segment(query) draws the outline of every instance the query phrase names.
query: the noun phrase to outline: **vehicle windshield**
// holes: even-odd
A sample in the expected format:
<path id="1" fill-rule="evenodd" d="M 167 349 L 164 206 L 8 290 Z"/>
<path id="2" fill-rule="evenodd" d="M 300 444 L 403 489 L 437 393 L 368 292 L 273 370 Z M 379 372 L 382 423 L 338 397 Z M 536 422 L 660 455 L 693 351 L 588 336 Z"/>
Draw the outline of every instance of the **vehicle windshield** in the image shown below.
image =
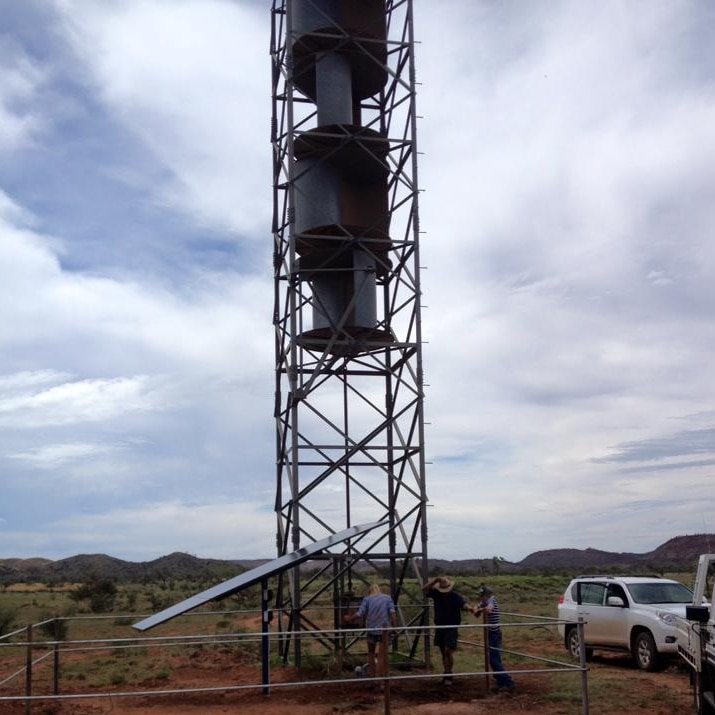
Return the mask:
<path id="1" fill-rule="evenodd" d="M 675 582 L 671 583 L 646 583 L 628 584 L 628 588 L 635 602 L 643 604 L 664 604 L 668 603 L 675 604 L 688 604 L 692 602 L 693 595 L 690 589 L 679 583 Z"/>

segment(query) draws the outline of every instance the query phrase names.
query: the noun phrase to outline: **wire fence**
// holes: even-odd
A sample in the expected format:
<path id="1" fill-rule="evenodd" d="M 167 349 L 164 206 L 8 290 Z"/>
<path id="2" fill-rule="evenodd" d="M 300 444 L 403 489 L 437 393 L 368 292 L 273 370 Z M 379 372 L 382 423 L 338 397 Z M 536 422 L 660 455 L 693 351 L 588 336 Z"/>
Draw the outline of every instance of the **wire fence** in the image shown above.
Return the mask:
<path id="1" fill-rule="evenodd" d="M 411 662 L 399 649 L 399 637 L 419 633 L 426 639 L 441 626 L 405 626 L 385 634 L 379 651 L 385 657 L 383 675 L 355 677 L 363 668 L 353 666 L 366 656 L 360 649 L 363 628 L 288 632 L 235 630 L 224 633 L 182 633 L 150 636 L 37 639 L 37 633 L 46 634 L 63 622 L 111 621 L 112 628 L 129 629 L 129 624 L 143 617 L 132 615 L 58 617 L 31 624 L 0 637 L 0 703 L 24 703 L 28 715 L 34 703 L 111 698 L 164 697 L 186 694 L 234 693 L 253 690 L 265 695 L 287 688 L 369 685 L 379 686 L 386 714 L 390 712 L 391 688 L 407 682 L 443 679 L 444 673 L 432 671 L 430 663 Z M 127 687 L 127 682 L 108 682 L 100 677 L 98 684 L 90 685 L 91 677 L 81 675 L 82 667 L 95 673 L 97 668 L 120 659 L 127 653 L 133 653 L 148 663 L 156 662 L 158 652 L 171 653 L 174 658 L 188 658 L 186 651 L 232 648 L 255 661 L 261 651 L 264 668 L 249 670 L 256 675 L 245 682 L 187 687 L 169 687 L 170 677 L 165 676 L 166 687 L 141 688 Z M 333 654 L 332 668 L 315 677 L 315 668 L 298 669 L 295 680 L 271 680 L 271 667 L 279 663 L 280 639 L 308 637 L 340 644 L 347 637 L 354 646 L 350 652 L 339 651 Z M 582 647 L 580 663 L 566 662 L 532 652 L 502 648 L 501 653 L 510 665 L 503 672 L 517 678 L 565 673 L 580 678 L 581 714 L 588 715 L 588 691 L 585 652 Z M 483 661 L 484 669 L 466 668 L 452 674 L 454 680 L 483 679 L 486 690 L 494 674 L 489 668 L 488 624 L 461 624 L 459 647 L 476 655 L 463 661 Z M 583 644 L 583 624 L 518 614 L 503 614 L 502 628 L 507 642 L 519 642 L 517 633 L 575 625 L 579 630 L 579 642 Z M 201 612 L 183 615 L 180 626 L 189 630 L 187 625 L 193 616 L 205 627 L 205 618 L 229 616 L 255 620 L 256 610 Z M 106 653 L 108 661 L 100 661 L 98 653 Z M 73 678 L 62 674 L 71 667 Z"/>

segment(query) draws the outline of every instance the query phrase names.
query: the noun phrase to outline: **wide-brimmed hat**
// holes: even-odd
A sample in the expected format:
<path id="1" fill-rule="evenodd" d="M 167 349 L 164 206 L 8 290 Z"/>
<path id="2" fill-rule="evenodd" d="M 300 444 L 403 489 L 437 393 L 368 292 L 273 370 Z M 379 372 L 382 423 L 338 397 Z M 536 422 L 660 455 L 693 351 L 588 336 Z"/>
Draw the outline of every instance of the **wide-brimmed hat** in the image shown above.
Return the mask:
<path id="1" fill-rule="evenodd" d="M 445 576 L 441 576 L 434 584 L 434 589 L 441 593 L 449 593 L 453 589 L 454 583 L 449 577 Z"/>

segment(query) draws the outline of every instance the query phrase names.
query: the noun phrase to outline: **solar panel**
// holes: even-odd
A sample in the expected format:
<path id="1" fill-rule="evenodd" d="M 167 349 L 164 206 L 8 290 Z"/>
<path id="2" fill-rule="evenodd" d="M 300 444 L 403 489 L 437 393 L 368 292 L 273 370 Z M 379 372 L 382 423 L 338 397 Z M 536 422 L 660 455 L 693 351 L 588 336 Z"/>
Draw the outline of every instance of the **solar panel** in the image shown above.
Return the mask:
<path id="1" fill-rule="evenodd" d="M 374 523 L 354 526 L 320 540 L 254 568 L 222 583 L 205 590 L 136 623 L 132 627 L 140 631 L 145 631 L 151 628 L 215 599 L 225 597 L 244 589 L 303 562 L 324 550 L 353 538 L 364 534 L 384 523 L 375 521 Z"/>

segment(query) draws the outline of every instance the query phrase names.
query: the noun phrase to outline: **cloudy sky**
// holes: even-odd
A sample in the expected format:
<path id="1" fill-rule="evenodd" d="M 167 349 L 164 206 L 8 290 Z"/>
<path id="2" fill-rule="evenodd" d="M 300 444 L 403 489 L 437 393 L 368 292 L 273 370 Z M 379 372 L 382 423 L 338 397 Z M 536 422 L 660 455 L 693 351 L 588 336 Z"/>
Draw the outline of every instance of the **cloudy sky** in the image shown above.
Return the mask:
<path id="1" fill-rule="evenodd" d="M 715 4 L 694 0 L 605 0 L 594 4 L 561 0 L 416 0 L 419 131 L 423 266 L 425 360 L 430 554 L 447 558 L 492 557 L 520 560 L 537 549 L 564 547 L 646 552 L 675 535 L 715 531 L 715 227 Z M 270 2 L 263 0 L 0 0 L 0 558 L 104 553 L 141 562 L 176 550 L 216 558 L 269 557 L 275 554 L 270 113 Z"/>

